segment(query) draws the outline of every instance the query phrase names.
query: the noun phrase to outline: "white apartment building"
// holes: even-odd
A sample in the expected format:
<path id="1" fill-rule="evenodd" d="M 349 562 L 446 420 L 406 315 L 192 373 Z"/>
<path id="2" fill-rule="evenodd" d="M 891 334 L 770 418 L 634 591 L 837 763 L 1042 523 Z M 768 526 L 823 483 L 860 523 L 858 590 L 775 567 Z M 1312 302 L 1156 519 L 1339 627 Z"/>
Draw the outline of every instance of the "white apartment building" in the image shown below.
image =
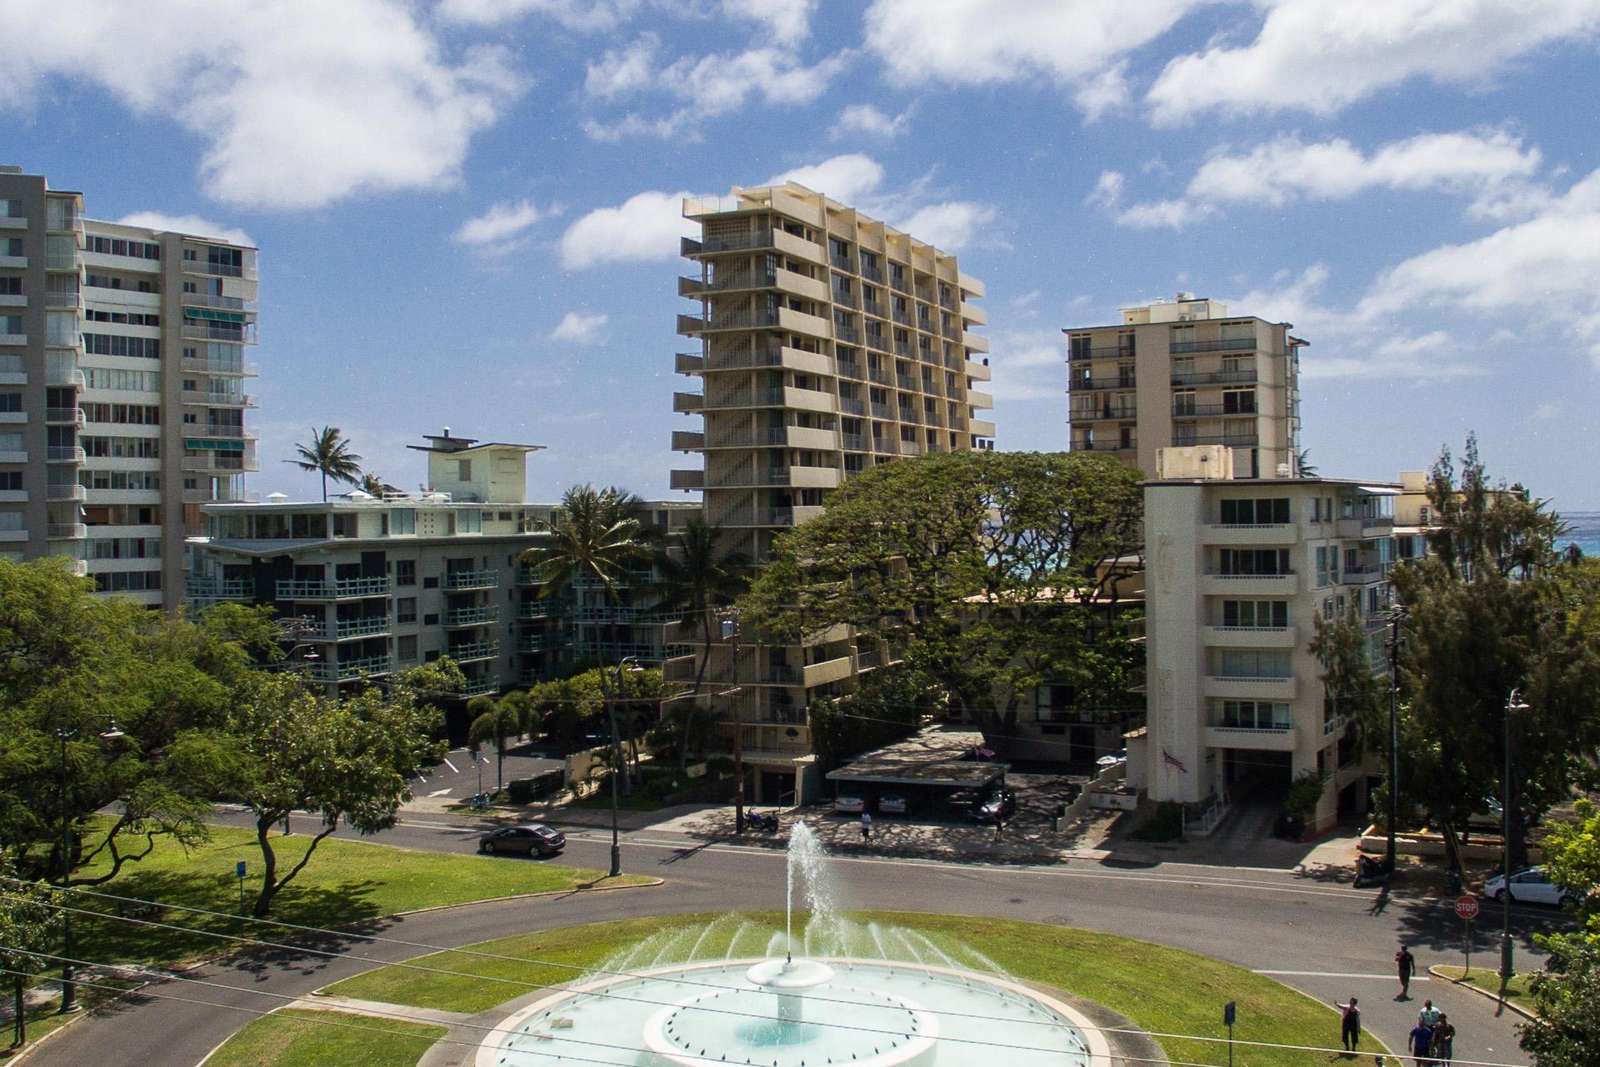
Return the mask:
<path id="1" fill-rule="evenodd" d="M 1176 801 L 1199 809 L 1272 796 L 1304 771 L 1321 772 L 1328 783 L 1311 828 L 1326 829 L 1341 815 L 1366 809 L 1366 770 L 1358 757 L 1352 725 L 1335 715 L 1321 682 L 1322 665 L 1310 649 L 1317 615 L 1329 620 L 1356 609 L 1369 633 L 1369 655 L 1378 669 L 1386 664 L 1384 628 L 1393 597 L 1388 577 L 1395 560 L 1395 505 L 1400 485 L 1315 478 L 1229 479 L 1225 470 L 1219 477 L 1172 478 L 1146 482 L 1147 727 L 1129 738 L 1129 781 L 1156 801 Z"/>
<path id="2" fill-rule="evenodd" d="M 199 529 L 202 504 L 241 498 L 243 473 L 258 469 L 254 437 L 245 427 L 244 412 L 255 405 L 242 383 L 256 371 L 243 354 L 256 340 L 256 250 L 203 237 L 86 220 L 80 193 L 50 189 L 44 177 L 0 166 L 0 543 L 13 558 L 65 555 L 104 592 L 126 595 L 151 606 L 175 607 L 181 597 L 184 536 Z"/>
<path id="3" fill-rule="evenodd" d="M 706 522 L 724 531 L 723 544 L 759 564 L 770 556 L 773 536 L 819 513 L 828 492 L 856 473 L 904 457 L 993 446 L 994 424 L 976 414 L 991 407 L 986 338 L 973 330 L 988 321 L 974 301 L 984 295 L 983 283 L 961 272 L 954 256 L 801 185 L 735 189 L 725 198 L 685 200 L 684 215 L 700 223 L 701 235 L 681 245 L 695 272 L 678 280 L 678 292 L 699 304 L 695 314 L 678 316 L 678 332 L 700 341 L 699 351 L 677 355 L 678 372 L 701 380 L 704 391 L 675 393 L 673 410 L 701 419 L 702 428 L 673 433 L 673 449 L 702 455 L 702 467 L 672 472 L 672 488 L 700 491 Z M 882 653 L 838 627 L 803 647 L 762 646 L 747 638 L 735 663 L 731 645 L 713 646 L 708 679 L 720 690 L 737 683 L 744 762 L 757 768 L 756 796 L 795 792 L 807 770 L 811 749 L 806 709 L 811 699 L 851 688 L 857 672 L 878 663 Z M 693 656 L 669 664 L 669 676 L 682 681 L 694 677 Z M 696 643 L 698 627 L 684 626 L 677 638 Z"/>
<path id="4" fill-rule="evenodd" d="M 1069 429 L 1072 450 L 1108 451 L 1152 477 L 1162 477 L 1155 460 L 1161 449 L 1177 446 L 1218 446 L 1229 450 L 1232 470 L 1241 478 L 1298 475 L 1299 396 L 1298 391 L 1298 349 L 1307 343 L 1287 333 L 1292 326 L 1249 316 L 1229 316 L 1226 304 L 1181 292 L 1176 299 L 1122 309 L 1120 325 L 1068 327 Z"/>

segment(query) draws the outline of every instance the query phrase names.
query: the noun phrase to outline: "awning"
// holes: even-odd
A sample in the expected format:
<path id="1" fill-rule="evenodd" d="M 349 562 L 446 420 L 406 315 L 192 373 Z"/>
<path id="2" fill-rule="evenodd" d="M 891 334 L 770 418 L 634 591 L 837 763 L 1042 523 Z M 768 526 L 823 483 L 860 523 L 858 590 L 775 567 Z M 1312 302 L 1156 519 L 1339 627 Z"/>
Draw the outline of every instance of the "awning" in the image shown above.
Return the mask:
<path id="1" fill-rule="evenodd" d="M 1393 486 L 1379 486 L 1361 485 L 1357 487 L 1360 491 L 1373 495 L 1396 496 L 1400 495 L 1402 490 Z"/>

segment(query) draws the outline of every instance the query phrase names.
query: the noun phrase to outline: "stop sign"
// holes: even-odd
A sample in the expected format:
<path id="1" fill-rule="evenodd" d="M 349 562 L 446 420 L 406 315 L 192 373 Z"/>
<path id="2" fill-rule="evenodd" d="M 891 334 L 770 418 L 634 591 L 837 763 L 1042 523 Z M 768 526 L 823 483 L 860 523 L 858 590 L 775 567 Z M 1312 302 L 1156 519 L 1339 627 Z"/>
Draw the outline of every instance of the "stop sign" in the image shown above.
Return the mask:
<path id="1" fill-rule="evenodd" d="M 1454 901 L 1454 909 L 1459 918 L 1470 921 L 1478 916 L 1480 909 L 1479 901 L 1475 896 L 1463 895 Z"/>

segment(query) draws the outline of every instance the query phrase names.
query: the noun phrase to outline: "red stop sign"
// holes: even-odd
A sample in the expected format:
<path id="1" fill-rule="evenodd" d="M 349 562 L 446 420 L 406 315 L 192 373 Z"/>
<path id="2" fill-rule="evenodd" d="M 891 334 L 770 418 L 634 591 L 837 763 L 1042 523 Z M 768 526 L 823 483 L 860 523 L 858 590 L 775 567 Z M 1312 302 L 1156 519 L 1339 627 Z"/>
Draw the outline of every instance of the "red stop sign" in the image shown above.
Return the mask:
<path id="1" fill-rule="evenodd" d="M 1480 910 L 1480 905 L 1476 896 L 1464 895 L 1454 901 L 1454 910 L 1460 919 L 1469 920 L 1476 918 Z"/>

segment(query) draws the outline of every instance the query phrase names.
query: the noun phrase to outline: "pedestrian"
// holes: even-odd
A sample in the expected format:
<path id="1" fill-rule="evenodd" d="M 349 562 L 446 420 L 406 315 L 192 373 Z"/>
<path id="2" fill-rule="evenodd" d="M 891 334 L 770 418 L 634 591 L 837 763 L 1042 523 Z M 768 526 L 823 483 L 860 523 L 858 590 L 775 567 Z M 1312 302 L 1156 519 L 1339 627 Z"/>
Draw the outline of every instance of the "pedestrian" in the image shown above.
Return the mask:
<path id="1" fill-rule="evenodd" d="M 1346 1052 L 1352 1054 L 1357 1051 L 1360 1035 L 1360 1013 L 1357 997 L 1351 996 L 1347 1004 L 1334 1003 L 1341 1013 L 1341 1041 Z"/>
<path id="2" fill-rule="evenodd" d="M 863 843 L 870 841 L 872 828 L 872 818 L 870 813 L 864 810 L 861 815 L 861 832 Z"/>
<path id="3" fill-rule="evenodd" d="M 1455 1034 L 1455 1028 L 1448 1020 L 1448 1016 L 1440 1012 L 1437 1024 L 1433 1029 L 1433 1039 L 1431 1054 L 1438 1063 L 1449 1065 L 1453 1058 L 1453 1041 Z"/>
<path id="4" fill-rule="evenodd" d="M 1002 812 L 997 810 L 994 817 L 995 832 L 995 836 L 997 840 L 1002 836 L 1004 825 L 1004 818 Z"/>
<path id="5" fill-rule="evenodd" d="M 1402 942 L 1399 950 L 1394 956 L 1400 988 L 1400 993 L 1395 999 L 1400 1000 L 1409 999 L 1409 985 L 1415 969 L 1415 958 L 1406 945 Z"/>
<path id="6" fill-rule="evenodd" d="M 1408 1036 L 1408 1045 L 1416 1067 L 1428 1067 L 1432 1062 L 1430 1058 L 1432 1049 L 1433 1037 L 1433 1029 L 1419 1021 Z"/>
<path id="7" fill-rule="evenodd" d="M 1419 1011 L 1418 1018 L 1419 1022 L 1431 1028 L 1437 1025 L 1443 1014 L 1433 1006 L 1431 999 L 1425 999 L 1423 1008 Z"/>

